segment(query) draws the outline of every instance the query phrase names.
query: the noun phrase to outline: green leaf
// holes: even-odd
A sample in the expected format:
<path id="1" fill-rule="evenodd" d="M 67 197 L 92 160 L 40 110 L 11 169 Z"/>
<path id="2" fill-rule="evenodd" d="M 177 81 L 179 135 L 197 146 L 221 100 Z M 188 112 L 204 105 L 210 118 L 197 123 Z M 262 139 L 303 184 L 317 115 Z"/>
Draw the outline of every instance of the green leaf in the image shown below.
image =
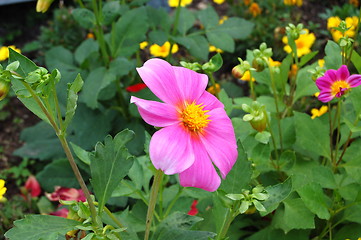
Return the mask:
<path id="1" fill-rule="evenodd" d="M 91 161 L 90 167 L 91 171 L 92 181 L 91 181 L 94 191 L 99 203 L 99 212 L 102 211 L 105 204 L 119 183 L 127 174 L 133 163 L 133 162 L 125 146 L 134 136 L 134 132 L 126 129 L 119 133 L 113 139 L 110 135 L 105 138 L 104 144 L 99 142 L 96 146 L 94 154 L 90 155 Z"/>
<path id="2" fill-rule="evenodd" d="M 73 83 L 69 85 L 68 94 L 66 111 L 65 118 L 62 131 L 63 130 L 65 133 L 69 124 L 73 118 L 77 107 L 78 93 L 82 88 L 84 82 L 83 81 L 79 73 L 76 78 L 73 82 Z"/>
<path id="3" fill-rule="evenodd" d="M 360 102 L 361 96 L 361 87 L 356 87 L 358 88 L 353 88 L 349 95 L 349 97 L 351 100 L 352 104 L 353 104 L 356 115 L 357 117 L 361 112 L 361 100 Z"/>
<path id="4" fill-rule="evenodd" d="M 354 50 L 353 50 L 351 58 L 351 61 L 354 65 L 358 72 L 359 73 L 361 73 L 361 56 Z"/>
<path id="5" fill-rule="evenodd" d="M 230 52 L 234 52 L 235 47 L 235 43 L 232 37 L 227 33 L 222 32 L 218 32 L 212 31 L 214 32 L 206 32 L 207 39 L 208 39 L 210 44 L 215 46 L 215 47 L 219 48 L 224 51 Z"/>
<path id="6" fill-rule="evenodd" d="M 314 51 L 312 52 L 311 52 L 301 57 L 299 64 L 299 68 L 301 68 L 311 60 L 318 54 L 318 51 Z"/>
<path id="7" fill-rule="evenodd" d="M 254 23 L 251 22 L 242 18 L 235 17 L 231 17 L 226 20 L 223 24 L 219 25 L 214 28 L 210 29 L 206 29 L 206 32 L 225 33 L 235 39 L 246 39 L 251 33 L 254 27 Z"/>
<path id="8" fill-rule="evenodd" d="M 206 30 L 207 29 L 218 25 L 219 19 L 218 15 L 214 9 L 214 8 L 210 6 L 198 12 L 198 17 L 200 21 Z"/>
<path id="9" fill-rule="evenodd" d="M 90 165 L 90 156 L 89 158 L 90 153 L 87 151 L 83 149 L 75 144 L 71 142 L 70 141 L 70 145 L 71 145 L 75 155 L 83 162 L 88 165 Z"/>
<path id="10" fill-rule="evenodd" d="M 116 80 L 116 78 L 114 74 L 106 69 L 105 67 L 99 67 L 90 72 L 90 73 L 86 79 L 85 82 L 82 93 L 80 96 L 80 100 L 86 104 L 86 105 L 92 109 L 94 109 L 98 108 L 98 98 L 100 91 L 106 87 L 111 83 Z"/>
<path id="11" fill-rule="evenodd" d="M 215 54 L 212 58 L 211 58 L 209 62 L 213 64 L 214 66 L 213 70 L 212 68 L 213 72 L 214 72 L 218 71 L 222 66 L 223 65 L 223 61 L 222 57 L 220 53 Z"/>
<path id="12" fill-rule="evenodd" d="M 329 138 L 329 131 L 328 126 L 324 124 L 320 119 L 311 119 L 309 115 L 302 113 L 295 113 L 295 119 L 296 141 L 295 145 L 299 148 L 303 149 L 305 153 L 309 152 L 314 154 L 317 156 L 321 155 L 325 157 L 330 158 Z"/>
<path id="13" fill-rule="evenodd" d="M 166 32 L 159 30 L 154 30 L 149 33 L 149 41 L 159 45 L 162 46 L 167 40 L 168 42 L 168 37 Z"/>
<path id="14" fill-rule="evenodd" d="M 14 222 L 15 227 L 6 232 L 5 235 L 9 240 L 52 240 L 57 239 L 58 235 L 65 235 L 69 231 L 76 229 L 76 226 L 80 224 L 78 221 L 73 220 L 55 216 L 47 215 L 27 215 L 24 219 L 18 220 Z"/>
<path id="15" fill-rule="evenodd" d="M 106 25 L 107 25 L 113 22 L 120 14 L 122 9 L 120 3 L 116 1 L 111 1 L 113 2 L 106 2 L 103 7 L 102 10 L 103 24 Z"/>
<path id="16" fill-rule="evenodd" d="M 72 71 L 79 72 L 77 68 L 75 66 L 73 53 L 67 49 L 61 46 L 57 46 L 52 48 L 48 51 L 45 54 L 45 59 L 48 69 L 59 69 L 59 71 L 63 73 L 63 71 L 71 70 Z"/>
<path id="17" fill-rule="evenodd" d="M 231 170 L 228 174 L 225 180 L 222 181 L 220 188 L 221 189 L 227 193 L 237 194 L 238 193 L 242 193 L 242 189 L 246 187 L 249 183 L 251 179 L 252 173 L 251 163 L 248 159 L 247 155 L 241 142 L 240 141 L 237 143 L 238 147 L 238 157 L 236 162 Z"/>
<path id="18" fill-rule="evenodd" d="M 194 35 L 190 37 L 188 37 L 186 38 L 189 44 L 188 48 L 190 52 L 191 55 L 202 60 L 206 60 L 208 59 L 209 49 L 209 44 L 205 37 L 204 36 L 200 36 Z M 187 48 L 187 47 L 185 44 L 184 46 Z"/>
<path id="19" fill-rule="evenodd" d="M 332 171 L 329 167 L 319 165 L 321 166 L 312 167 L 312 174 L 311 174 L 313 182 L 318 183 L 320 184 L 322 188 L 326 188 L 333 189 L 337 188 L 337 183 L 336 185 L 335 177 Z"/>
<path id="20" fill-rule="evenodd" d="M 43 170 L 39 172 L 36 176 L 37 179 L 41 184 L 42 189 L 47 192 L 52 192 L 54 191 L 54 187 L 56 186 L 79 188 L 79 185 L 75 177 L 73 172 L 67 159 L 61 159 L 52 162 L 46 166 Z"/>
<path id="21" fill-rule="evenodd" d="M 300 197 L 295 199 L 291 199 L 284 201 L 284 210 L 280 209 L 277 210 L 275 215 L 273 219 L 273 224 L 275 228 L 278 228 L 283 230 L 286 235 L 290 230 L 295 229 L 314 229 L 315 227 L 314 218 L 314 214 L 308 210 Z"/>
<path id="22" fill-rule="evenodd" d="M 9 63 L 11 63 L 17 61 L 20 63 L 18 70 L 17 68 L 17 73 L 18 73 L 24 78 L 31 72 L 36 70 L 38 67 L 36 64 L 29 59 L 23 55 L 10 48 L 9 49 Z"/>
<path id="23" fill-rule="evenodd" d="M 361 224 L 361 204 L 357 204 L 352 206 L 351 206 L 347 208 L 346 209 L 344 213 L 344 218 L 345 220 Z"/>
<path id="24" fill-rule="evenodd" d="M 82 64 L 89 56 L 95 52 L 98 52 L 99 48 L 99 46 L 97 42 L 93 39 L 88 39 L 84 41 L 83 41 L 77 49 L 76 49 L 74 57 L 77 62 L 77 63 Z"/>
<path id="25" fill-rule="evenodd" d="M 96 18 L 93 12 L 85 8 L 77 8 L 72 11 L 72 13 L 74 18 L 82 27 L 86 29 L 92 29 L 96 22 Z"/>
<path id="26" fill-rule="evenodd" d="M 298 72 L 296 83 L 297 81 L 297 86 L 294 101 L 295 102 L 300 98 L 304 96 L 311 96 L 318 91 L 319 91 L 315 83 L 312 79 L 311 76 L 312 74 L 309 72 L 307 71 L 312 67 L 305 67 Z"/>
<path id="27" fill-rule="evenodd" d="M 203 220 L 202 218 L 194 216 L 179 212 L 175 212 L 169 216 L 161 222 L 157 228 L 156 232 L 154 234 L 153 239 L 161 240 L 164 239 L 185 240 L 192 239 L 207 240 L 216 236 L 216 234 L 211 232 L 201 231 L 195 231 L 189 230 L 194 224 L 198 222 Z"/>
<path id="28" fill-rule="evenodd" d="M 326 202 L 326 196 L 325 196 L 321 187 L 318 183 L 311 183 L 306 185 L 305 185 L 300 189 L 297 190 L 297 191 L 307 208 L 312 212 L 316 214 L 319 218 L 328 220 L 330 218 L 330 214 L 328 210 L 328 206 Z"/>
<path id="29" fill-rule="evenodd" d="M 222 89 L 219 93 L 219 99 L 224 105 L 225 110 L 228 116 L 229 115 L 230 115 L 232 111 L 233 107 L 232 99 L 228 97 L 228 96 L 224 89 Z"/>
<path id="30" fill-rule="evenodd" d="M 193 26 L 196 19 L 195 18 L 194 14 L 186 8 L 181 8 L 180 11 L 179 20 L 178 24 L 177 29 L 180 34 L 184 36 L 189 29 Z"/>
<path id="31" fill-rule="evenodd" d="M 263 132 L 259 132 L 255 135 L 255 139 L 259 142 L 264 143 L 262 144 L 266 144 L 268 143 L 271 136 L 271 134 L 270 133 L 266 131 L 261 131 Z"/>
<path id="32" fill-rule="evenodd" d="M 266 212 L 261 213 L 262 216 L 264 216 L 275 210 L 279 205 L 282 201 L 283 201 L 288 197 L 292 190 L 292 182 L 291 178 L 288 178 L 287 180 L 282 183 L 280 183 L 276 185 L 266 187 L 265 190 L 268 193 L 269 197 L 268 199 L 262 202 L 263 206 L 266 208 Z"/>
<path id="33" fill-rule="evenodd" d="M 361 174 L 360 176 L 361 168 L 361 152 L 359 147 L 361 142 L 360 138 L 359 140 L 354 141 L 348 148 L 343 158 L 343 160 L 346 162 L 340 165 L 340 166 L 344 167 L 348 175 L 354 179 L 359 182 L 361 182 Z"/>
<path id="34" fill-rule="evenodd" d="M 338 69 L 342 64 L 342 60 L 341 49 L 339 45 L 333 41 L 329 40 L 326 45 L 325 50 L 326 57 L 324 58 L 325 60 L 325 65 L 327 69 Z"/>

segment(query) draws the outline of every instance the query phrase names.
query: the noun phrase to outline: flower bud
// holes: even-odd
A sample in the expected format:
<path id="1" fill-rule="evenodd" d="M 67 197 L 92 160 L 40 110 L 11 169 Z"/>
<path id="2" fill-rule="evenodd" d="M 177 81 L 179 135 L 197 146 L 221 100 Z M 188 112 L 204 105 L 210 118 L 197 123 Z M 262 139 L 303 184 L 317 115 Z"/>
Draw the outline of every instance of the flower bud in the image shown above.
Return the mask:
<path id="1" fill-rule="evenodd" d="M 10 89 L 10 82 L 0 78 L 0 101 L 4 99 L 7 95 Z"/>
<path id="2" fill-rule="evenodd" d="M 255 100 L 250 106 L 246 104 L 242 104 L 242 108 L 244 111 L 250 113 L 243 116 L 243 120 L 246 121 L 250 122 L 251 126 L 258 132 L 262 132 L 266 129 L 267 125 L 267 113 L 264 105 L 259 103 Z"/>
<path id="3" fill-rule="evenodd" d="M 252 67 L 256 69 L 257 72 L 259 72 L 263 71 L 266 65 L 264 61 L 260 58 L 254 58 L 252 62 Z"/>
<path id="4" fill-rule="evenodd" d="M 54 0 L 38 0 L 37 3 L 36 7 L 36 11 L 39 12 L 45 13 L 47 11 L 51 4 Z"/>
<path id="5" fill-rule="evenodd" d="M 244 72 L 241 66 L 242 65 L 236 65 L 238 66 L 233 67 L 232 71 L 232 75 L 236 78 L 238 79 L 242 78 L 245 71 Z"/>

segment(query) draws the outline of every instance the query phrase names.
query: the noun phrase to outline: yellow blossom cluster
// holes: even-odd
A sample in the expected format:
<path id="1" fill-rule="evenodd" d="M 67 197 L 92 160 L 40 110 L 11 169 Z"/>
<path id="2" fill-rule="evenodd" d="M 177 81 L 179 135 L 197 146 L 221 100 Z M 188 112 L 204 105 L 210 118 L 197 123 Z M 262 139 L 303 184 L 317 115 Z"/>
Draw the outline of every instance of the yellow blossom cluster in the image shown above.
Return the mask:
<path id="1" fill-rule="evenodd" d="M 297 49 L 297 56 L 300 57 L 307 54 L 311 52 L 311 48 L 316 39 L 315 35 L 313 33 L 309 33 L 309 30 L 307 29 L 303 29 L 304 33 L 305 34 L 300 34 L 299 38 L 295 40 L 296 45 Z M 288 53 L 293 52 L 289 44 L 288 46 L 288 41 L 287 36 L 284 36 L 282 39 L 283 43 L 287 45 L 284 48 L 284 50 Z"/>
<path id="2" fill-rule="evenodd" d="M 0 49 L 0 61 L 3 61 L 9 58 L 9 48 L 10 48 L 16 51 L 17 52 L 21 53 L 21 50 L 17 48 L 13 45 L 9 46 L 2 46 Z"/>
<path id="3" fill-rule="evenodd" d="M 319 109 L 315 108 L 311 109 L 311 115 L 312 113 L 311 119 L 316 119 L 314 118 L 319 117 L 326 113 L 328 110 L 328 106 L 324 105 Z"/>
<path id="4" fill-rule="evenodd" d="M 151 45 L 149 51 L 150 49 L 150 54 L 156 57 L 162 57 L 164 58 L 168 56 L 171 50 L 172 55 L 173 54 L 177 52 L 179 48 L 177 44 L 173 44 L 172 50 L 171 47 L 171 45 L 169 41 L 167 41 L 161 46 L 160 46 L 157 44 L 153 44 Z"/>
<path id="5" fill-rule="evenodd" d="M 5 193 L 7 189 L 5 186 L 5 180 L 1 179 L 0 180 L 0 201 L 3 197 L 3 196 Z"/>
<path id="6" fill-rule="evenodd" d="M 337 16 L 333 16 L 327 19 L 327 28 L 330 32 L 335 42 L 338 42 L 339 40 L 342 36 L 342 32 L 339 31 L 335 29 L 334 28 L 339 26 L 342 20 Z M 352 16 L 354 17 L 347 17 L 345 20 L 347 28 L 349 28 L 345 33 L 346 36 L 351 37 L 351 38 L 355 36 L 356 33 L 355 32 L 359 22 L 357 16 Z"/>
<path id="7" fill-rule="evenodd" d="M 284 0 L 284 4 L 287 5 L 291 6 L 293 5 L 297 5 L 298 7 L 302 6 L 303 2 L 302 0 Z"/>
<path id="8" fill-rule="evenodd" d="M 178 7 L 179 3 L 181 7 L 184 7 L 192 3 L 192 0 L 168 0 L 168 5 L 171 7 Z"/>

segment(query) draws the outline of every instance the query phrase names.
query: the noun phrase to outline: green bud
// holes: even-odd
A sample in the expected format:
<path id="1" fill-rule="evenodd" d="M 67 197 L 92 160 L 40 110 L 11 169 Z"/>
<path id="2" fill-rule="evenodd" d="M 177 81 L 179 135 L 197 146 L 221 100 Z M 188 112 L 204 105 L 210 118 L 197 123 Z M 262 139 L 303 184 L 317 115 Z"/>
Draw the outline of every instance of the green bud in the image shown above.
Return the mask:
<path id="1" fill-rule="evenodd" d="M 0 101 L 4 99 L 7 95 L 9 93 L 10 87 L 10 82 L 3 79 L 0 79 Z"/>
<path id="2" fill-rule="evenodd" d="M 197 62 L 191 63 L 183 61 L 180 62 L 181 66 L 182 66 L 189 69 L 194 71 L 198 71 L 202 69 L 201 68 L 202 66 Z"/>
<path id="3" fill-rule="evenodd" d="M 249 121 L 251 125 L 256 131 L 261 132 L 265 130 L 267 126 L 267 113 L 264 105 L 259 103 L 255 100 L 250 106 L 246 104 L 242 104 L 242 109 L 246 112 L 250 113 L 245 115 L 244 114 L 243 120 L 245 121 Z"/>
<path id="4" fill-rule="evenodd" d="M 237 66 L 233 67 L 232 71 L 232 75 L 236 78 L 238 79 L 242 78 L 245 72 L 251 69 L 251 67 L 248 61 L 244 61 L 240 58 L 237 59 L 241 62 Z"/>

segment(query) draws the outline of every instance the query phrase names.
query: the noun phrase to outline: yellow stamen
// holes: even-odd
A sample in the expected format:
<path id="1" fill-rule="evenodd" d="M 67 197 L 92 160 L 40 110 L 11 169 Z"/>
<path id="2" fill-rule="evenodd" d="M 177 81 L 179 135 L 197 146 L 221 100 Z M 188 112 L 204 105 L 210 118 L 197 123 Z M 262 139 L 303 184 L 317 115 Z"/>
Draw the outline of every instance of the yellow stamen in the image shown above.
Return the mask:
<path id="1" fill-rule="evenodd" d="M 346 81 L 340 80 L 339 81 L 335 81 L 332 85 L 331 87 L 331 91 L 332 95 L 343 95 L 350 87 L 350 86 Z M 339 97 L 341 96 L 336 96 Z"/>
<path id="2" fill-rule="evenodd" d="M 203 104 L 196 105 L 194 101 L 190 104 L 186 103 L 184 108 L 181 112 L 181 120 L 186 128 L 190 131 L 193 132 L 201 132 L 208 124 L 211 120 L 208 119 L 209 115 L 205 114 L 210 111 L 208 110 L 203 110 L 204 106 L 200 106 Z"/>

